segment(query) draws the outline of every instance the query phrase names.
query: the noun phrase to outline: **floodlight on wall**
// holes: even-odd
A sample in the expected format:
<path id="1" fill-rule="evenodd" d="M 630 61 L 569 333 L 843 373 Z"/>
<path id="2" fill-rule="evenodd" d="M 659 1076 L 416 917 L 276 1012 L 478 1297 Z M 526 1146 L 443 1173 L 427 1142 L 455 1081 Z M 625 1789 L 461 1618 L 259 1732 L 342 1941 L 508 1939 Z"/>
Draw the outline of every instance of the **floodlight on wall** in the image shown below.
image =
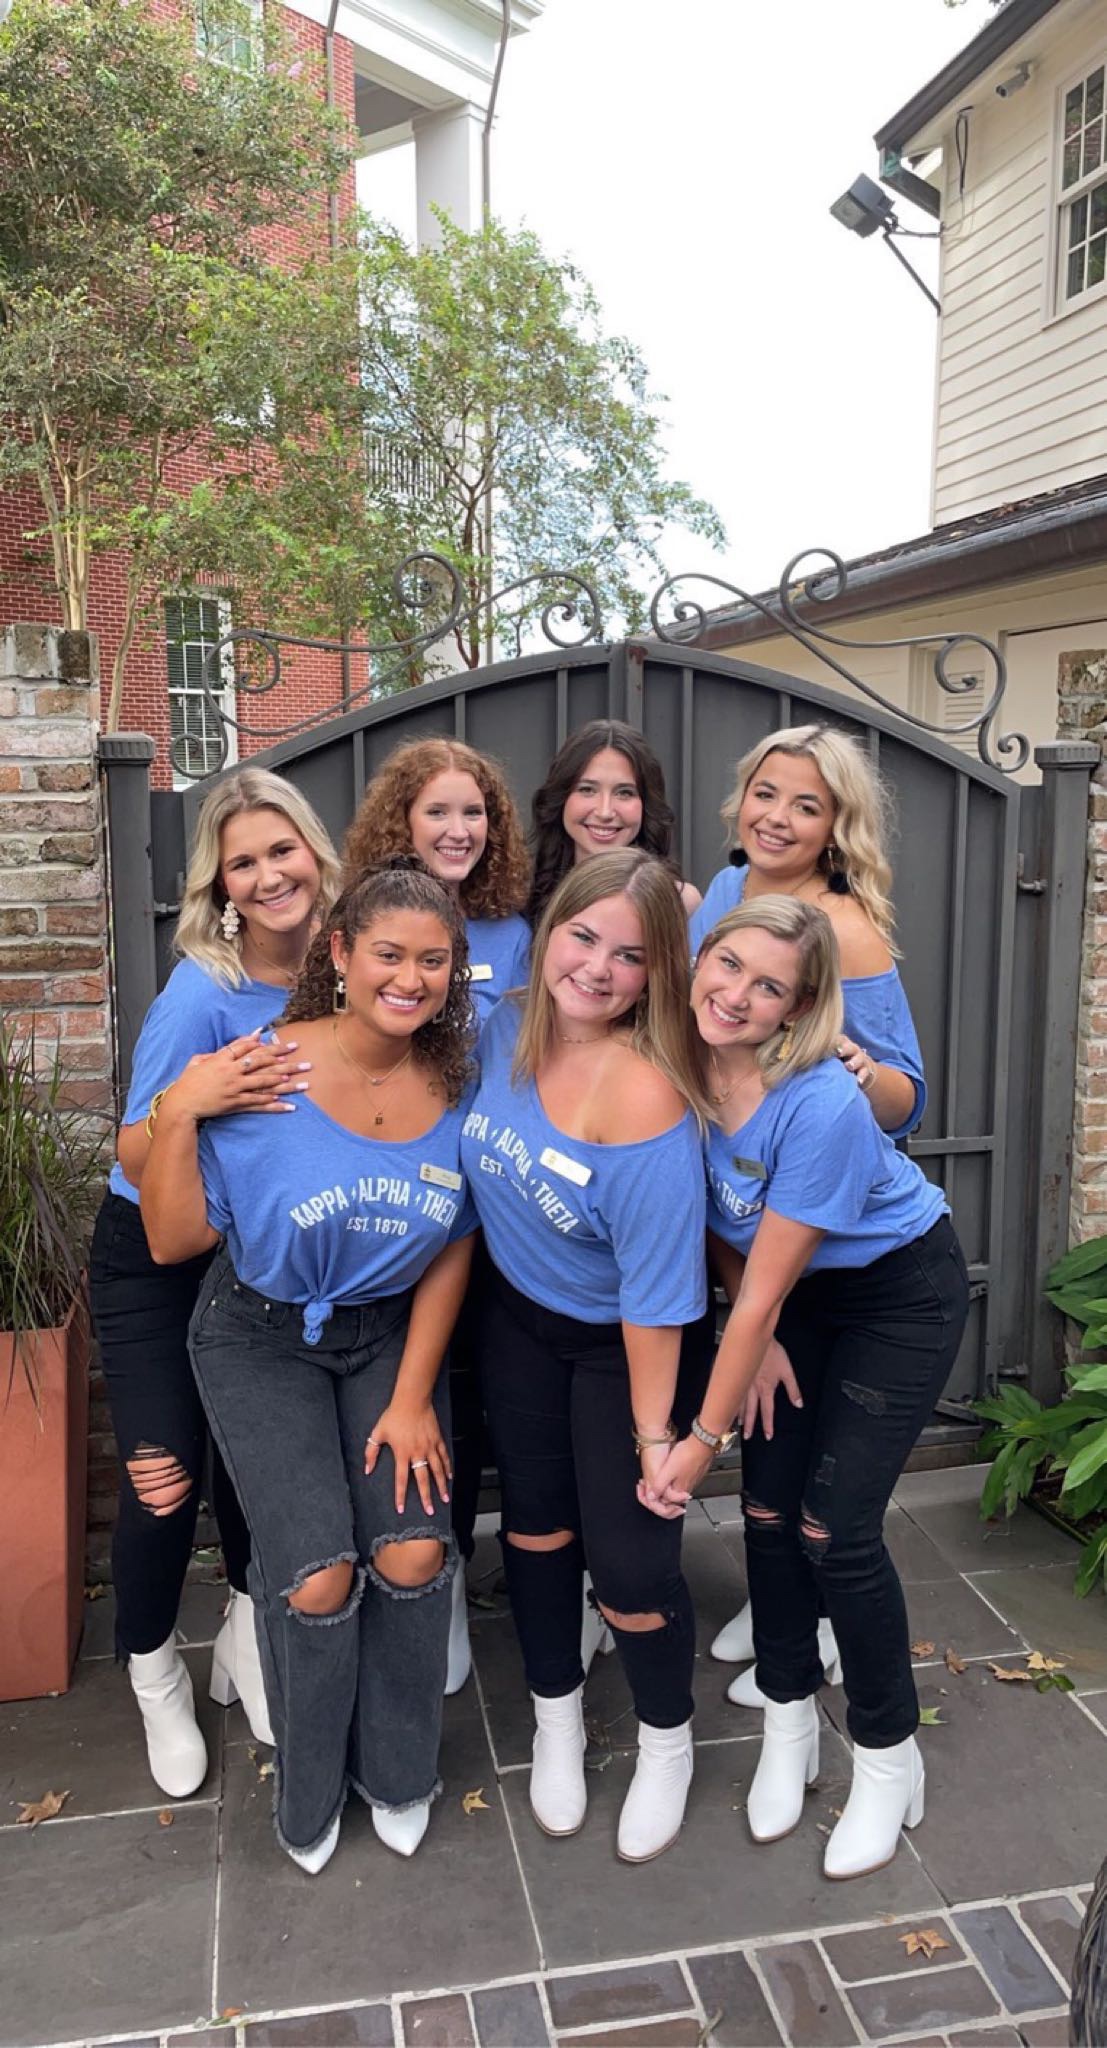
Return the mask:
<path id="1" fill-rule="evenodd" d="M 879 184 L 864 174 L 860 174 L 849 188 L 831 206 L 830 213 L 842 225 L 863 239 L 879 232 L 886 244 L 939 314 L 942 310 L 939 301 L 893 240 L 893 236 L 914 233 L 900 226 L 893 204 Z"/>

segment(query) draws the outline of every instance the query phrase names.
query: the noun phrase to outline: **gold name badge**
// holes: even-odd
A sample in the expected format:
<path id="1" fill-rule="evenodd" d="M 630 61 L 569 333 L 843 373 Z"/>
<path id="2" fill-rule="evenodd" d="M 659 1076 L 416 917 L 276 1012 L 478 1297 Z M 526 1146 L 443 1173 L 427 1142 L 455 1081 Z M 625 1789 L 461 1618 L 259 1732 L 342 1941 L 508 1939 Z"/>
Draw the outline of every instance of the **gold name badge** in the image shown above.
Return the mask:
<path id="1" fill-rule="evenodd" d="M 539 1156 L 540 1165 L 581 1187 L 587 1186 L 592 1177 L 591 1168 L 551 1147 L 546 1147 Z"/>
<path id="2" fill-rule="evenodd" d="M 487 982 L 493 979 L 494 970 L 492 964 L 470 964 L 469 971 L 469 977 L 471 982 Z"/>
<path id="3" fill-rule="evenodd" d="M 732 1161 L 734 1168 L 743 1175 L 762 1181 L 768 1178 L 767 1168 L 761 1162 L 744 1158 L 734 1155 Z"/>
<path id="4" fill-rule="evenodd" d="M 458 1172 L 430 1163 L 422 1163 L 419 1170 L 419 1178 L 423 1182 L 454 1191 L 460 1190 L 462 1186 L 462 1175 Z"/>

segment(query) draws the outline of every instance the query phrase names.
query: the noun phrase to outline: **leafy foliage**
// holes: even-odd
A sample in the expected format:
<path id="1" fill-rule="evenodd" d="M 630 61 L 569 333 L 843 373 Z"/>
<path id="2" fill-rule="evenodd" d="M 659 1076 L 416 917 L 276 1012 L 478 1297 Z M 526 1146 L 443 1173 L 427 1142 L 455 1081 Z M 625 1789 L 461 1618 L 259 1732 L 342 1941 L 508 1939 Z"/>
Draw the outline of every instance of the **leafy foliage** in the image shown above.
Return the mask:
<path id="1" fill-rule="evenodd" d="M 0 1022 L 0 1210 L 5 1222 L 0 1237 L 0 1330 L 14 1335 L 12 1374 L 17 1357 L 33 1393 L 37 1389 L 36 1332 L 60 1326 L 80 1288 L 90 1227 L 103 1188 L 104 1166 L 88 1113 L 65 1107 L 59 1097 L 64 1078 L 56 1055 L 46 1079 L 37 1077 L 35 1040 L 16 1042 Z"/>
<path id="2" fill-rule="evenodd" d="M 982 1440 L 982 1453 L 995 1459 L 981 1496 L 981 1515 L 988 1519 L 1002 1508 L 1009 1516 L 1040 1477 L 1062 1475 L 1059 1506 L 1076 1523 L 1101 1515 L 1105 1518 L 1085 1543 L 1077 1570 L 1076 1589 L 1082 1596 L 1107 1577 L 1107 1362 L 1067 1367 L 1068 1391 L 1059 1403 L 1046 1408 L 1021 1386 L 1004 1385 L 996 1395 L 975 1403 L 976 1412 L 997 1426 Z M 1107 1348 L 1107 1235 L 1075 1247 L 1051 1269 L 1047 1282 L 1047 1299 L 1085 1329 L 1084 1352 Z"/>
<path id="3" fill-rule="evenodd" d="M 41 497 L 44 525 L 28 539 L 47 539 L 66 626 L 85 628 L 93 563 L 106 551 L 128 550 L 126 622 L 113 676 L 108 725 L 115 724 L 124 666 L 150 585 L 196 544 L 174 474 L 191 451 L 217 479 L 236 475 L 270 445 L 289 348 L 297 361 L 312 350 L 319 325 L 329 338 L 337 284 L 323 264 L 304 263 L 295 277 L 264 255 L 264 231 L 280 223 L 317 242 L 323 204 L 348 165 L 339 127 L 321 103 L 321 85 L 282 37 L 276 8 L 268 9 L 259 61 L 240 70 L 197 55 L 192 9 L 158 20 L 136 0 L 18 0 L 0 30 L 0 410 L 14 426 L 0 449 L 0 482 L 31 482 Z M 204 0 L 208 37 L 242 26 L 242 0 Z M 347 278 L 344 315 L 354 325 Z M 320 321 L 303 319 L 319 300 Z"/>

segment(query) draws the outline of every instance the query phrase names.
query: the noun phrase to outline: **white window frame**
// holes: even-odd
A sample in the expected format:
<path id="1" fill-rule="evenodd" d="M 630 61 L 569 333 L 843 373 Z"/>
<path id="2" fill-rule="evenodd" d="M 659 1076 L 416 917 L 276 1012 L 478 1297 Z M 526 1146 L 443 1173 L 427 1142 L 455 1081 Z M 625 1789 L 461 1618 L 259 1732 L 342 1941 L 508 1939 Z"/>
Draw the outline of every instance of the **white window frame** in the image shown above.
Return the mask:
<path id="1" fill-rule="evenodd" d="M 239 0 L 250 16 L 250 27 L 241 33 L 223 31 L 217 41 L 209 37 L 204 15 L 204 0 L 194 0 L 196 49 L 206 60 L 240 72 L 256 69 L 260 65 L 262 40 L 260 34 L 264 18 L 264 0 Z"/>
<path id="2" fill-rule="evenodd" d="M 167 696 L 170 712 L 170 734 L 173 739 L 173 700 L 199 699 L 202 706 L 200 733 L 192 736 L 203 744 L 208 740 L 218 742 L 217 753 L 222 754 L 220 734 L 212 729 L 211 714 L 206 705 L 198 674 L 195 683 L 173 684 L 169 668 L 169 647 L 200 649 L 201 663 L 209 650 L 230 635 L 233 623 L 230 600 L 219 592 L 195 590 L 164 593 L 163 599 L 163 626 L 165 631 Z M 189 604 L 210 605 L 216 607 L 218 632 L 214 639 L 203 630 L 204 622 L 201 614 L 201 632 L 199 638 L 178 637 L 170 632 L 169 607 Z M 221 709 L 233 720 L 236 707 L 236 677 L 233 647 L 225 646 L 220 661 L 221 684 L 215 693 Z M 233 764 L 238 759 L 237 730 L 232 722 L 223 727 L 226 741 L 226 757 L 214 762 L 213 767 Z M 171 757 L 173 788 L 179 790 L 190 787 L 196 778 L 181 771 Z M 190 764 L 209 772 L 199 760 Z"/>
<path id="3" fill-rule="evenodd" d="M 1066 291 L 1069 254 L 1070 217 L 1073 207 L 1082 199 L 1091 200 L 1092 191 L 1107 183 L 1107 44 L 1098 53 L 1083 61 L 1078 71 L 1063 81 L 1057 93 L 1052 141 L 1052 209 L 1049 319 L 1062 319 L 1107 296 L 1107 266 L 1102 280 L 1068 297 Z M 1065 109 L 1067 98 L 1076 87 L 1082 86 L 1101 67 L 1106 75 L 1103 115 L 1104 146 L 1100 164 L 1066 188 L 1063 184 L 1065 137 Z M 1092 238 L 1085 236 L 1085 247 Z"/>

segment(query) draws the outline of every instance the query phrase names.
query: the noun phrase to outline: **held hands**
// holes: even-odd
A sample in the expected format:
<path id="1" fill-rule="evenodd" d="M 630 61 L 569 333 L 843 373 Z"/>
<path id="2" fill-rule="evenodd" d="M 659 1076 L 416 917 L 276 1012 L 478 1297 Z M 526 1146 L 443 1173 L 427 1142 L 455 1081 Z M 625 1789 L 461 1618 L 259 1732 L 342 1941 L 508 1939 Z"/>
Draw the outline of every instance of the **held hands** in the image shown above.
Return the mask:
<path id="1" fill-rule="evenodd" d="M 802 1408 L 803 1402 L 796 1377 L 786 1352 L 775 1338 L 770 1341 L 757 1375 L 747 1391 L 741 1411 L 741 1431 L 744 1442 L 751 1437 L 759 1419 L 764 1437 L 768 1441 L 772 1439 L 774 1426 L 774 1405 L 778 1389 L 783 1388 L 794 1407 Z"/>
<path id="2" fill-rule="evenodd" d="M 393 1401 L 383 1412 L 373 1427 L 366 1442 L 365 1471 L 367 1476 L 373 1473 L 381 1450 L 387 1445 L 392 1451 L 395 1468 L 395 1503 L 398 1516 L 404 1512 L 409 1480 L 414 1480 L 425 1513 L 430 1517 L 434 1511 L 432 1478 L 444 1503 L 449 1501 L 449 1483 L 452 1476 L 451 1462 L 433 1406 L 430 1402 L 410 1408 Z"/>
<path id="3" fill-rule="evenodd" d="M 839 1039 L 835 1048 L 837 1056 L 853 1075 L 862 1091 L 867 1093 L 871 1089 L 877 1073 L 877 1064 L 866 1051 L 843 1034 Z"/>
<path id="4" fill-rule="evenodd" d="M 641 1452 L 642 1475 L 637 1488 L 637 1497 L 641 1505 L 664 1519 L 673 1519 L 685 1514 L 693 1492 L 711 1465 L 715 1453 L 690 1435 L 665 1448 Z"/>
<path id="5" fill-rule="evenodd" d="M 297 1106 L 280 1098 L 306 1090 L 309 1084 L 300 1077 L 310 1071 L 310 1062 L 293 1062 L 297 1042 L 274 1039 L 262 1045 L 259 1031 L 236 1039 L 216 1052 L 194 1056 L 168 1091 L 174 1113 L 198 1122 L 206 1118 L 247 1111 L 286 1112 Z"/>

